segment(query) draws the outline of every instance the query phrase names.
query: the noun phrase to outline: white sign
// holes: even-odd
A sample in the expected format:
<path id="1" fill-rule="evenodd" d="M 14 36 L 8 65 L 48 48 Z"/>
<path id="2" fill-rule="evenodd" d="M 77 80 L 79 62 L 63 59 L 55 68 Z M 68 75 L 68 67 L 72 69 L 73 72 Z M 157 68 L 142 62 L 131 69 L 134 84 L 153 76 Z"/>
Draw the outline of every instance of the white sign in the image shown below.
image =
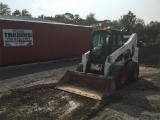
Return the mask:
<path id="1" fill-rule="evenodd" d="M 3 39 L 5 48 L 7 46 L 29 46 L 33 45 L 33 35 L 32 30 L 16 29 L 3 29 Z"/>

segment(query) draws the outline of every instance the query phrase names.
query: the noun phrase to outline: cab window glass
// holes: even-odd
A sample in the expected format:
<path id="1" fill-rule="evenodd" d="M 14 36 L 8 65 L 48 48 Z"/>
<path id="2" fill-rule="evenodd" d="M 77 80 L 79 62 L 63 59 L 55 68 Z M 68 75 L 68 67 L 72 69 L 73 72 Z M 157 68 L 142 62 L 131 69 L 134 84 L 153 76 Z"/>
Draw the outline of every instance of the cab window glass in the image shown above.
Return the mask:
<path id="1" fill-rule="evenodd" d="M 123 40 L 123 36 L 121 35 L 117 35 L 117 44 L 118 46 L 122 46 L 124 44 Z"/>
<path id="2" fill-rule="evenodd" d="M 120 34 L 116 34 L 114 35 L 113 35 L 112 48 L 112 53 L 118 49 L 124 44 L 123 40 L 123 36 Z"/>

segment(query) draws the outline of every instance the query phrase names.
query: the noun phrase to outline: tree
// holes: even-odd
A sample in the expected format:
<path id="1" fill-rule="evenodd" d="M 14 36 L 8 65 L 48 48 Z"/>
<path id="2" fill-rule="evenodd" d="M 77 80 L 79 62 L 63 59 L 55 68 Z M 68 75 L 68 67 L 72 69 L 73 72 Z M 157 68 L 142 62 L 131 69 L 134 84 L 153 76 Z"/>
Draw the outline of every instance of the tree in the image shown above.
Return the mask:
<path id="1" fill-rule="evenodd" d="M 144 36 L 145 32 L 145 24 L 143 19 L 140 19 L 138 18 L 135 23 L 134 27 L 132 31 L 138 34 L 139 37 L 146 36 L 145 34 Z"/>
<path id="2" fill-rule="evenodd" d="M 81 18 L 79 18 L 81 17 L 77 14 L 74 15 L 70 13 L 66 13 L 64 14 L 60 14 L 54 15 L 56 16 L 52 19 L 55 21 L 61 22 L 65 23 L 70 24 L 85 25 L 86 24 L 85 20 Z"/>
<path id="3" fill-rule="evenodd" d="M 160 44 L 160 32 L 154 41 L 154 43 Z"/>
<path id="4" fill-rule="evenodd" d="M 66 23 L 65 16 L 63 15 L 57 14 L 56 16 L 55 14 L 54 20 L 60 22 Z"/>
<path id="5" fill-rule="evenodd" d="M 79 15 L 77 14 L 74 15 L 74 20 L 77 22 L 81 19 Z"/>
<path id="6" fill-rule="evenodd" d="M 42 18 L 46 17 L 42 14 L 43 15 L 38 16 L 38 18 Z"/>
<path id="7" fill-rule="evenodd" d="M 135 24 L 138 24 L 145 25 L 145 23 L 143 19 L 138 18 L 138 20 L 137 18 Z"/>
<path id="8" fill-rule="evenodd" d="M 14 16 L 21 16 L 21 11 L 20 10 L 16 10 L 11 14 Z"/>
<path id="9" fill-rule="evenodd" d="M 28 10 L 27 9 L 23 9 L 21 13 L 22 16 L 25 16 L 32 17 Z"/>
<path id="10" fill-rule="evenodd" d="M 95 14 L 94 13 L 90 13 L 90 14 L 86 16 L 86 25 L 93 26 L 94 28 L 94 24 L 98 21 L 95 19 Z"/>
<path id="11" fill-rule="evenodd" d="M 44 16 L 44 18 L 49 20 L 53 20 L 55 19 L 51 16 Z"/>
<path id="12" fill-rule="evenodd" d="M 74 24 L 83 25 L 82 18 L 77 14 L 76 13 L 73 17 L 75 18 L 73 18 Z"/>
<path id="13" fill-rule="evenodd" d="M 146 33 L 148 37 L 148 39 L 150 43 L 154 42 L 155 39 L 159 36 L 160 32 L 160 22 L 154 21 L 156 22 L 152 21 L 151 20 L 150 25 L 149 23 L 146 27 Z"/>
<path id="14" fill-rule="evenodd" d="M 23 16 L 32 17 L 28 10 L 27 9 L 23 9 L 22 11 L 16 9 L 12 14 L 14 16 Z"/>
<path id="15" fill-rule="evenodd" d="M 74 24 L 74 15 L 70 13 L 64 13 L 66 14 L 62 14 L 62 18 L 64 19 L 65 23 L 72 24 Z"/>
<path id="16" fill-rule="evenodd" d="M 70 20 L 74 20 L 74 15 L 70 13 L 67 13 L 63 14 L 65 18 L 65 19 Z"/>
<path id="17" fill-rule="evenodd" d="M 122 29 L 122 27 L 119 21 L 118 20 L 114 20 L 112 21 L 111 21 L 108 23 L 110 27 L 116 29 L 120 29 L 118 30 Z"/>
<path id="18" fill-rule="evenodd" d="M 0 15 L 10 15 L 11 11 L 8 5 L 7 4 L 3 4 L 1 1 L 0 6 Z"/>
<path id="19" fill-rule="evenodd" d="M 131 34 L 133 29 L 135 25 L 136 19 L 136 15 L 134 15 L 130 10 L 127 15 L 123 15 L 120 20 L 120 23 L 124 32 L 127 34 Z"/>

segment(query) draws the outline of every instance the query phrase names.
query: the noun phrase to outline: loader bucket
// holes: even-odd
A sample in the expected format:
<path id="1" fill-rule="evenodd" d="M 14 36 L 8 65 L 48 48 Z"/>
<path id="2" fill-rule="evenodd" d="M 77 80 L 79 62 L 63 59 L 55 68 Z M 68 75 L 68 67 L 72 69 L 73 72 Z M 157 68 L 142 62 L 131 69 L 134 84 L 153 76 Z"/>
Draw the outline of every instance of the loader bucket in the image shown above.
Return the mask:
<path id="1" fill-rule="evenodd" d="M 116 91 L 115 83 L 112 77 L 105 77 L 101 75 L 88 74 L 80 72 L 74 71 L 67 71 L 63 77 L 60 80 L 57 84 L 56 89 L 58 89 L 62 90 L 76 94 L 90 98 L 98 100 L 101 100 L 108 96 L 112 94 Z"/>

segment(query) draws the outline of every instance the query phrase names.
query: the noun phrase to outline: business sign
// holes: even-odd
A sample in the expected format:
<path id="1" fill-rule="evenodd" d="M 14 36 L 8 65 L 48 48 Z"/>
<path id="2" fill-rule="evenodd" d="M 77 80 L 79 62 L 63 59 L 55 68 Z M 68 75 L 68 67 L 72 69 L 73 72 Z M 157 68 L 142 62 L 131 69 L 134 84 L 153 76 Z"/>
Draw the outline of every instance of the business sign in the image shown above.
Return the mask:
<path id="1" fill-rule="evenodd" d="M 5 47 L 10 46 L 29 46 L 33 45 L 33 35 L 32 30 L 16 29 L 3 29 L 3 37 L 4 45 Z"/>

